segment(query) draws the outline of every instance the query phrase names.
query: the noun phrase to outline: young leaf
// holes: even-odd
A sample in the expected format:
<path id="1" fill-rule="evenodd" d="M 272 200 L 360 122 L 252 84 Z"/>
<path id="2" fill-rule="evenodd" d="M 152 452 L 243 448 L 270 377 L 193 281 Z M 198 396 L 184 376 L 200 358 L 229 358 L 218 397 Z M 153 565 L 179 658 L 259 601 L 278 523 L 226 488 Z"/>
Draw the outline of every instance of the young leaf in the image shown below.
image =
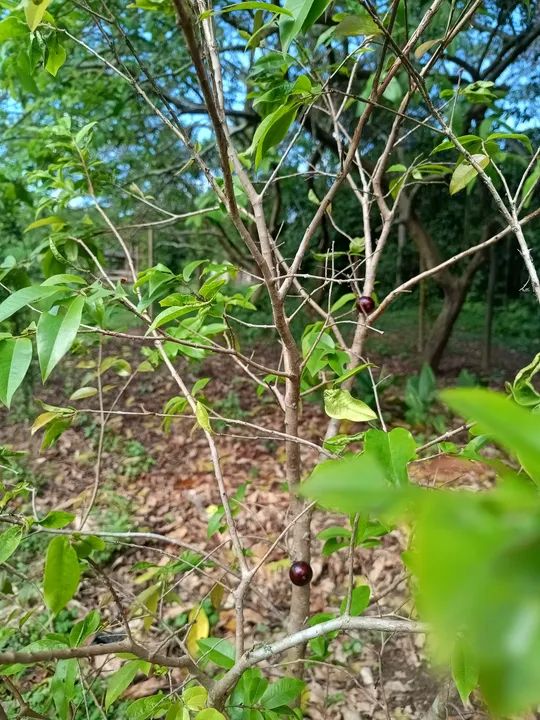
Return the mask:
<path id="1" fill-rule="evenodd" d="M 19 527 L 13 526 L 1 534 L 0 535 L 0 563 L 3 563 L 11 557 L 19 545 L 22 539 L 22 531 Z"/>
<path id="2" fill-rule="evenodd" d="M 67 55 L 66 51 L 62 44 L 60 43 L 56 34 L 47 42 L 47 60 L 45 66 L 46 70 L 54 77 L 57 75 L 58 71 L 65 62 Z"/>
<path id="3" fill-rule="evenodd" d="M 27 23 L 29 28 L 33 32 L 41 22 L 47 8 L 50 4 L 52 0 L 24 0 L 24 10 Z"/>
<path id="4" fill-rule="evenodd" d="M 189 263 L 183 268 L 182 276 L 185 282 L 189 281 L 194 271 L 199 267 L 209 262 L 207 259 L 199 259 L 201 260 L 196 260 Z"/>
<path id="5" fill-rule="evenodd" d="M 9 408 L 14 394 L 22 382 L 30 365 L 32 354 L 32 344 L 30 338 L 9 338 L 0 341 L 0 401 Z"/>
<path id="6" fill-rule="evenodd" d="M 202 429 L 207 432 L 211 433 L 212 430 L 207 409 L 200 401 L 196 401 L 196 418 L 197 422 Z"/>
<path id="7" fill-rule="evenodd" d="M 40 318 L 37 329 L 37 346 L 42 378 L 44 383 L 54 368 L 65 354 L 71 347 L 76 337 L 80 324 L 86 297 L 78 296 L 68 305 L 64 313 L 64 308 L 59 308 L 56 314 L 48 313 L 43 313 Z"/>
<path id="8" fill-rule="evenodd" d="M 206 11 L 200 14 L 200 18 L 201 20 L 212 15 L 221 14 L 231 12 L 238 10 L 261 10 L 270 12 L 276 14 L 281 14 L 289 16 L 293 14 L 288 10 L 277 5 L 259 0 L 246 0 L 244 1 L 225 6 L 219 10 L 213 11 Z"/>
<path id="9" fill-rule="evenodd" d="M 325 390 L 324 394 L 325 412 L 329 417 L 337 419 L 344 419 L 356 422 L 365 422 L 376 419 L 377 415 L 363 402 L 352 397 L 349 391 L 338 389 Z"/>
<path id="10" fill-rule="evenodd" d="M 507 384 L 507 388 L 511 393 L 514 400 L 517 404 L 533 409 L 540 408 L 540 394 L 533 385 L 532 379 L 540 370 L 540 353 L 538 353 L 530 364 L 520 370 L 517 374 L 512 384 Z"/>
<path id="11" fill-rule="evenodd" d="M 258 168 L 266 155 L 269 149 L 280 143 L 285 137 L 291 125 L 294 121 L 299 107 L 297 103 L 293 104 L 286 104 L 278 108 L 269 115 L 264 118 L 254 134 L 250 152 L 255 151 L 255 167 Z"/>
<path id="12" fill-rule="evenodd" d="M 195 720 L 227 720 L 223 714 L 217 710 L 213 708 L 207 708 L 202 710 L 195 716 Z"/>
<path id="13" fill-rule="evenodd" d="M 456 166 L 450 181 L 450 194 L 454 194 L 465 188 L 478 175 L 478 170 L 471 164 L 465 161 Z M 474 154 L 472 156 L 477 163 L 481 168 L 485 168 L 489 164 L 490 160 L 488 156 L 483 154 Z"/>
<path id="14" fill-rule="evenodd" d="M 57 536 L 50 541 L 47 551 L 44 573 L 44 597 L 47 607 L 54 613 L 58 613 L 75 594 L 80 580 L 80 568 L 76 552 L 66 536 Z"/>
<path id="15" fill-rule="evenodd" d="M 95 396 L 98 392 L 97 388 L 89 386 L 87 386 L 78 389 L 72 393 L 69 399 L 75 401 L 89 398 Z"/>
<path id="16" fill-rule="evenodd" d="M 31 428 L 31 435 L 35 434 L 38 430 L 47 425 L 60 416 L 58 412 L 54 411 L 49 411 L 40 414 L 35 420 Z"/>
<path id="17" fill-rule="evenodd" d="M 208 692 L 203 686 L 195 685 L 185 689 L 182 695 L 182 699 L 188 709 L 194 711 L 203 709 L 207 702 Z"/>
<path id="18" fill-rule="evenodd" d="M 384 470 L 387 478 L 393 485 L 400 486 L 408 485 L 408 480 L 407 464 L 416 457 L 416 444 L 410 432 L 402 428 L 394 428 L 390 432 L 374 429 L 368 430 L 365 435 L 365 451 L 371 454 L 379 463 Z"/>
<path id="19" fill-rule="evenodd" d="M 99 627 L 101 620 L 99 612 L 93 609 L 84 619 L 76 623 L 72 628 L 69 635 L 69 643 L 71 647 L 76 647 L 82 644 L 85 639 L 94 633 Z"/>
<path id="20" fill-rule="evenodd" d="M 329 4 L 330 0 L 288 0 L 285 4 L 285 8 L 292 16 L 281 19 L 279 24 L 280 30 L 280 36 L 283 52 L 286 52 L 291 43 L 301 31 L 307 31 L 316 21 L 324 11 Z"/>

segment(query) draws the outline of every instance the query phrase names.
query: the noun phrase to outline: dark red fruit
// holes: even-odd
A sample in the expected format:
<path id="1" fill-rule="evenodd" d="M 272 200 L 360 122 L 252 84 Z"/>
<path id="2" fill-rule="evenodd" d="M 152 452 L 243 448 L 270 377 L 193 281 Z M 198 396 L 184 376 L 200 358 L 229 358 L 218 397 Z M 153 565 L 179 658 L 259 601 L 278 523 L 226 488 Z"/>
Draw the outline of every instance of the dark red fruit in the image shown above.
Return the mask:
<path id="1" fill-rule="evenodd" d="M 375 307 L 375 303 L 371 296 L 362 296 L 358 298 L 357 304 L 358 310 L 362 312 L 366 315 L 369 315 L 373 311 Z"/>
<path id="2" fill-rule="evenodd" d="M 304 561 L 296 561 L 292 563 L 289 572 L 289 576 L 292 583 L 297 586 L 304 586 L 310 583 L 313 576 L 313 572 L 310 564 Z"/>

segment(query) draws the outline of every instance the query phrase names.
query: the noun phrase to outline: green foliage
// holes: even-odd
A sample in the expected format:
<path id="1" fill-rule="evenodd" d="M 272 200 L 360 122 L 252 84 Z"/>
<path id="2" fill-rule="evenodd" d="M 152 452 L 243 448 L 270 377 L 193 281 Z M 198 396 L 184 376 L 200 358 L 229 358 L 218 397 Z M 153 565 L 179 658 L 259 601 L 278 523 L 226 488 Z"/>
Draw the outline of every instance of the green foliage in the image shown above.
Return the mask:
<path id="1" fill-rule="evenodd" d="M 507 391 L 511 393 L 513 400 L 519 405 L 529 408 L 533 411 L 540 412 L 540 394 L 533 384 L 533 379 L 540 370 L 540 353 L 538 353 L 530 364 L 520 370 L 512 383 L 506 383 Z"/>
<path id="2" fill-rule="evenodd" d="M 428 364 L 424 364 L 421 369 L 418 375 L 409 376 L 406 381 L 404 400 L 406 407 L 405 417 L 407 421 L 413 425 L 425 425 L 431 422 L 437 431 L 444 432 L 444 422 L 443 417 L 439 414 L 434 414 L 433 410 L 437 397 L 437 392 L 435 375 Z"/>
<path id="3" fill-rule="evenodd" d="M 360 455 L 325 463 L 317 467 L 304 485 L 303 492 L 323 504 L 346 512 L 359 511 L 406 517 L 414 523 L 414 535 L 407 561 L 417 580 L 416 598 L 420 612 L 432 625 L 434 633 L 434 652 L 439 661 L 451 662 L 456 683 L 463 698 L 467 697 L 478 681 L 485 697 L 494 711 L 501 713 L 518 712 L 539 700 L 540 667 L 537 661 L 540 639 L 536 619 L 540 617 L 539 590 L 536 578 L 539 512 L 538 493 L 525 476 L 499 465 L 503 480 L 498 487 L 486 493 L 429 491 L 397 483 L 393 463 L 371 447 Z M 538 464 L 540 460 L 540 428 L 537 415 L 490 391 L 474 389 L 445 391 L 444 399 L 468 419 L 478 422 L 479 429 L 516 456 L 532 479 L 538 481 Z M 405 452 L 398 461 L 406 466 L 408 460 Z"/>
<path id="4" fill-rule="evenodd" d="M 273 683 L 269 683 L 258 668 L 250 668 L 244 672 L 232 693 L 226 710 L 231 720 L 248 720 L 252 712 L 257 712 L 265 720 L 272 720 L 277 717 L 290 716 L 294 717 L 294 713 L 289 707 L 300 695 L 305 685 L 302 681 L 292 678 L 283 678 Z"/>
<path id="5" fill-rule="evenodd" d="M 45 562 L 43 588 L 45 601 L 49 609 L 54 613 L 58 613 L 74 595 L 79 584 L 80 576 L 80 569 L 78 557 L 68 538 L 63 535 L 52 539 L 49 544 Z"/>

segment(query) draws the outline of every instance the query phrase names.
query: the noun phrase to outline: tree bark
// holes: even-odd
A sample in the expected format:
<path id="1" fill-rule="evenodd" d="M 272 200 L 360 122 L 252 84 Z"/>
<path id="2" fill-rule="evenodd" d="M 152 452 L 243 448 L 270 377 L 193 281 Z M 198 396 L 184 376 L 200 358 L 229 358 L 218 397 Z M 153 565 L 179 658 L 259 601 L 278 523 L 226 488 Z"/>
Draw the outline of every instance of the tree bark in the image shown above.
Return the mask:
<path id="1" fill-rule="evenodd" d="M 453 328 L 465 300 L 468 288 L 458 281 L 454 284 L 450 284 L 444 288 L 444 295 L 443 306 L 432 327 L 430 334 L 425 344 L 422 356 L 424 361 L 428 363 L 434 370 L 437 370 L 452 333 Z"/>
<path id="2" fill-rule="evenodd" d="M 443 306 L 433 325 L 423 351 L 423 358 L 434 370 L 438 369 L 452 332 L 454 326 L 465 300 L 474 275 L 483 261 L 483 253 L 476 253 L 471 259 L 460 276 L 455 275 L 446 269 L 432 277 L 438 283 L 444 294 Z M 412 208 L 408 214 L 407 225 L 410 233 L 416 244 L 424 264 L 427 269 L 437 266 L 442 260 L 437 246 Z M 491 224 L 485 228 L 485 232 L 489 231 Z"/>

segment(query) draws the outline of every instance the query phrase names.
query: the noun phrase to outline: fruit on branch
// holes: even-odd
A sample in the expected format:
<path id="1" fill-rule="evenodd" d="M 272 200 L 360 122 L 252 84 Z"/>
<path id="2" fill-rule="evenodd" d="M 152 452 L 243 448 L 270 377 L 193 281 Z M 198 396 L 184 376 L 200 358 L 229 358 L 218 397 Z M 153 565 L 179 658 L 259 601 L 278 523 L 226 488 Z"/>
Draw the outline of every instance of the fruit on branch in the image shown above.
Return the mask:
<path id="1" fill-rule="evenodd" d="M 359 311 L 366 315 L 370 314 L 375 308 L 375 303 L 371 296 L 360 296 L 357 302 L 357 306 Z"/>
<path id="2" fill-rule="evenodd" d="M 292 583 L 297 586 L 304 586 L 310 583 L 314 574 L 310 564 L 304 561 L 296 561 L 291 564 L 289 572 L 289 576 Z"/>

